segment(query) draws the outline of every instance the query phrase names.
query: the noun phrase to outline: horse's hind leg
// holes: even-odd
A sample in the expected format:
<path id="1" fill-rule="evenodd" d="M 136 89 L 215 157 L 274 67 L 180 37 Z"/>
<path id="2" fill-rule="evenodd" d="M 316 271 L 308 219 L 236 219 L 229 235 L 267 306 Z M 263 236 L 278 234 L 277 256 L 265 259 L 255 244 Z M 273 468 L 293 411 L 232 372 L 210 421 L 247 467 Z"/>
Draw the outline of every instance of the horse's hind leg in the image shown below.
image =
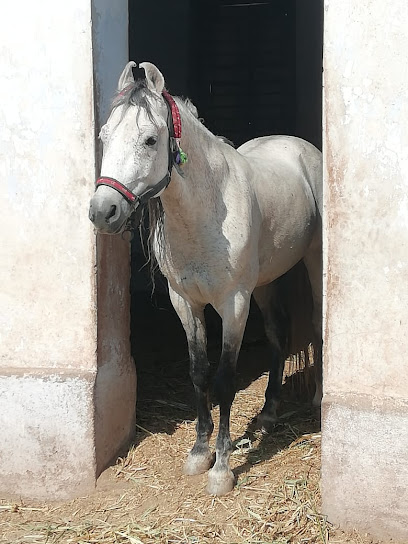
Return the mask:
<path id="1" fill-rule="evenodd" d="M 313 325 L 315 337 L 314 344 L 315 352 L 314 356 L 315 378 L 316 388 L 313 403 L 316 406 L 320 406 L 322 397 L 322 284 L 323 280 L 322 267 L 322 248 L 321 231 L 319 230 L 316 235 L 304 258 L 304 262 L 307 269 L 313 297 Z"/>
<path id="2" fill-rule="evenodd" d="M 280 398 L 285 357 L 284 350 L 286 343 L 287 328 L 288 326 L 287 319 L 283 312 L 279 306 L 277 292 L 279 280 L 267 285 L 256 288 L 253 294 L 256 302 L 263 316 L 264 322 L 265 332 L 269 342 L 269 376 L 268 385 L 265 394 L 265 403 L 257 419 L 257 426 L 266 431 L 270 431 L 277 419 L 277 408 Z"/>
<path id="3" fill-rule="evenodd" d="M 209 440 L 214 428 L 209 405 L 209 364 L 207 356 L 207 346 L 204 307 L 193 307 L 169 287 L 170 298 L 186 332 L 190 359 L 190 375 L 194 386 L 197 408 L 196 441 L 184 465 L 184 472 L 190 475 L 203 473 L 209 469 L 214 459 L 209 448 Z"/>
<path id="4" fill-rule="evenodd" d="M 250 293 L 242 291 L 236 293 L 221 306 L 216 308 L 223 321 L 223 344 L 220 362 L 215 379 L 214 389 L 220 410 L 220 418 L 219 431 L 216 442 L 216 463 L 209 473 L 207 490 L 210 494 L 221 495 L 229 492 L 234 486 L 234 476 L 229 465 L 229 460 L 232 449 L 232 442 L 230 436 L 230 412 L 236 389 L 235 380 L 236 364 L 249 311 Z"/>

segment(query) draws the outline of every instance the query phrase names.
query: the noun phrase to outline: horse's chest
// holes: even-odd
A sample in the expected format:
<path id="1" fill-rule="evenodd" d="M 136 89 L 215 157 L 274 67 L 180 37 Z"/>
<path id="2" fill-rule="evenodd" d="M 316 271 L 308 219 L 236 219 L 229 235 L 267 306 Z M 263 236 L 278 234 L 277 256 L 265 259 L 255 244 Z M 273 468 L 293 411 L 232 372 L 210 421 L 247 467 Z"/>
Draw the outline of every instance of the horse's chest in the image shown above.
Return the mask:
<path id="1" fill-rule="evenodd" d="M 167 262 L 162 271 L 167 278 L 172 288 L 182 296 L 198 303 L 211 303 L 215 293 L 219 288 L 223 281 L 220 271 L 209 263 L 197 260 L 193 261 L 187 261 L 182 264 L 179 262 L 176 267 L 173 262 Z"/>
<path id="2" fill-rule="evenodd" d="M 184 297 L 198 303 L 212 303 L 221 296 L 231 277 L 231 261 L 227 252 L 215 242 L 210 244 L 206 244 L 202 243 L 191 244 L 179 243 L 174 246 L 170 243 L 166 248 L 165 256 L 160 260 L 160 268 L 174 290 Z"/>

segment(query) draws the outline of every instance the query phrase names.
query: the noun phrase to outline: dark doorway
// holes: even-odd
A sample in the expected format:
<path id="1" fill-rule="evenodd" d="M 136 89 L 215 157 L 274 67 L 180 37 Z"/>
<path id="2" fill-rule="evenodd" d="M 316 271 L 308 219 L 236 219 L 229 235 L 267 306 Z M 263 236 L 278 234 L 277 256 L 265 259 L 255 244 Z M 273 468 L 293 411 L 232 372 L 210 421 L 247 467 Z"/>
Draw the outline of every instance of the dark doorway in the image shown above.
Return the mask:
<path id="1" fill-rule="evenodd" d="M 296 66 L 296 19 L 295 0 L 251 1 L 214 0 L 209 2 L 198 2 L 194 13 L 196 30 L 193 46 L 195 62 L 191 69 L 191 91 L 206 122 L 213 132 L 224 135 L 238 145 L 254 137 L 272 134 L 295 134 Z"/>
<path id="2" fill-rule="evenodd" d="M 323 8 L 322 0 L 234 0 L 180 0 L 176 2 L 129 0 L 129 58 L 138 62 L 149 60 L 157 65 L 164 75 L 168 89 L 175 95 L 187 96 L 192 99 L 209 129 L 214 133 L 228 137 L 238 145 L 251 138 L 267 134 L 290 134 L 302 137 L 321 148 L 321 114 Z"/>
<path id="3" fill-rule="evenodd" d="M 173 94 L 191 98 L 208 128 L 215 134 L 226 136 L 238 145 L 251 138 L 268 134 L 287 134 L 299 136 L 321 148 L 321 110 L 323 9 L 322 0 L 180 0 L 176 2 L 129 0 L 129 58 L 137 62 L 150 61 L 157 65 L 164 75 L 168 90 Z M 163 361 L 179 361 L 187 358 L 184 333 L 170 304 L 164 279 L 156 275 L 156 288 L 152 296 L 152 285 L 140 243 L 136 236 L 132 245 L 132 348 L 137 364 L 141 397 L 144 371 L 159 377 L 163 374 Z M 257 315 L 251 314 L 248 328 L 250 341 L 257 336 Z M 219 323 L 216 316 L 210 314 L 210 331 L 219 336 Z"/>

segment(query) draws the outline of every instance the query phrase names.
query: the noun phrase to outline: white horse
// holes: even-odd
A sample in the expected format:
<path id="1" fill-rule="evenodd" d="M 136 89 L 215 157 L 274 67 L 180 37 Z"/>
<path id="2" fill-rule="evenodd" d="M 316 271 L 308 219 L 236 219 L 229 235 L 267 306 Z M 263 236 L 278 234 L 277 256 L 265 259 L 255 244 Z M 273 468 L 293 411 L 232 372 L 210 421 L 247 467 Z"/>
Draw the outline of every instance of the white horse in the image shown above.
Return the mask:
<path id="1" fill-rule="evenodd" d="M 100 134 L 104 147 L 101 174 L 90 207 L 90 218 L 99 232 L 112 234 L 123 231 L 130 217 L 145 202 L 150 200 L 152 213 L 155 209 L 154 252 L 160 269 L 168 281 L 170 298 L 186 332 L 190 357 L 190 372 L 196 395 L 198 416 L 196 441 L 185 463 L 186 474 L 197 474 L 208 470 L 214 461 L 208 443 L 213 429 L 209 400 L 209 368 L 206 345 L 205 306 L 210 303 L 221 317 L 223 328 L 222 353 L 215 380 L 215 394 L 220 407 L 220 423 L 216 446 L 216 460 L 208 475 L 208 492 L 221 496 L 233 488 L 235 478 L 228 463 L 232 447 L 229 428 L 230 410 L 235 394 L 235 369 L 246 323 L 252 293 L 264 316 L 266 333 L 274 350 L 265 404 L 258 418 L 261 425 L 266 428 L 276 421 L 276 408 L 281 386 L 285 347 L 276 311 L 276 280 L 302 260 L 307 268 L 313 295 L 313 321 L 317 346 L 321 342 L 321 229 L 322 173 L 321 154 L 313 145 L 296 137 L 276 136 L 256 138 L 235 149 L 212 134 L 198 119 L 191 104 L 168 95 L 162 73 L 151 63 L 141 63 L 147 79 L 134 81 L 132 69 L 137 64 L 129 62 L 121 75 L 111 113 Z M 317 387 L 316 399 L 322 391 Z"/>

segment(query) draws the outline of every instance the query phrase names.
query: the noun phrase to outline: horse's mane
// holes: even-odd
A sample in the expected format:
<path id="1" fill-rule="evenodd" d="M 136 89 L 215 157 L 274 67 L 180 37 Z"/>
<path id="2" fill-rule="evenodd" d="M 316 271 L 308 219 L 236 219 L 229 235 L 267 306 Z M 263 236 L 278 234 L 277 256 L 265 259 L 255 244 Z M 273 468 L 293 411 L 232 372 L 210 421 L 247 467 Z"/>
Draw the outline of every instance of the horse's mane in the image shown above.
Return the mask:
<path id="1" fill-rule="evenodd" d="M 123 116 L 130 106 L 138 106 L 146 111 L 150 121 L 155 122 L 155 121 L 150 101 L 154 99 L 154 95 L 147 85 L 146 79 L 137 79 L 135 82 L 128 85 L 123 89 L 117 92 L 113 99 L 111 106 L 111 111 L 122 105 L 126 107 L 123 112 Z M 141 110 L 138 110 L 137 118 Z"/>
<path id="2" fill-rule="evenodd" d="M 158 269 L 158 265 L 155 253 L 157 251 L 163 254 L 165 250 L 164 227 L 164 210 L 160 198 L 152 198 L 148 202 L 149 231 L 147 241 L 147 257 L 150 265 L 151 278 L 154 286 L 154 275 Z M 200 118 L 196 107 L 189 98 L 176 97 L 176 98 L 183 108 L 202 124 L 204 125 L 204 119 Z M 235 148 L 233 142 L 222 136 L 216 136 L 219 140 Z"/>

